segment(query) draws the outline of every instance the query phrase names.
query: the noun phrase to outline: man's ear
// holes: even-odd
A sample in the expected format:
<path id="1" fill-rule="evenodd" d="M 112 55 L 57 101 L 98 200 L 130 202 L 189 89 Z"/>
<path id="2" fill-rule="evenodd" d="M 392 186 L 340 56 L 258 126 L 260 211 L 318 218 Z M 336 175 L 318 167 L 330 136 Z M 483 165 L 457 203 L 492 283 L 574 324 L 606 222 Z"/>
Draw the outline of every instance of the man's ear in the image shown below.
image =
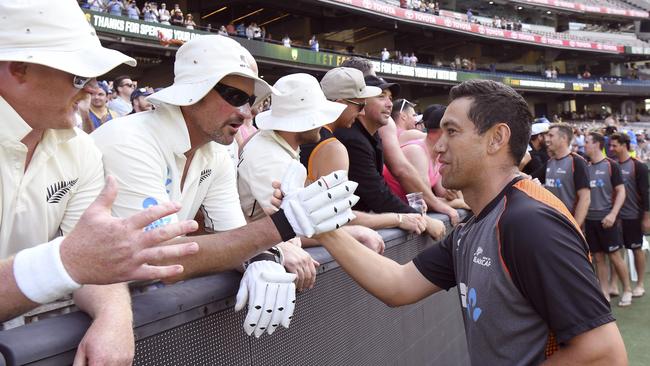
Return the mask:
<path id="1" fill-rule="evenodd" d="M 488 154 L 493 154 L 499 151 L 504 148 L 508 148 L 508 144 L 511 136 L 511 132 L 510 129 L 506 123 L 498 123 L 492 127 L 488 131 L 489 135 L 488 146 Z"/>

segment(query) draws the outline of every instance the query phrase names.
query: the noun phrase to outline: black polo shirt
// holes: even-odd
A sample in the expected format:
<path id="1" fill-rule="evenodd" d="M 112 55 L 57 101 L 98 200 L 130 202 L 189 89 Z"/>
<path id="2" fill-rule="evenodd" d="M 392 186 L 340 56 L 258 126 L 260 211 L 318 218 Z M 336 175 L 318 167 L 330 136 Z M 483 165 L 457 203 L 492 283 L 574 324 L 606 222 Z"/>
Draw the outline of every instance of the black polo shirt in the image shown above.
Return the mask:
<path id="1" fill-rule="evenodd" d="M 385 181 L 382 174 L 383 166 L 383 152 L 381 140 L 377 132 L 372 136 L 365 128 L 360 121 L 356 119 L 351 128 L 340 128 L 334 131 L 334 136 L 346 147 L 349 157 L 349 179 L 360 184 L 355 192 L 360 198 L 359 202 L 354 206 L 355 210 L 380 213 L 385 212 L 410 213 L 417 213 L 414 209 L 392 193 Z"/>

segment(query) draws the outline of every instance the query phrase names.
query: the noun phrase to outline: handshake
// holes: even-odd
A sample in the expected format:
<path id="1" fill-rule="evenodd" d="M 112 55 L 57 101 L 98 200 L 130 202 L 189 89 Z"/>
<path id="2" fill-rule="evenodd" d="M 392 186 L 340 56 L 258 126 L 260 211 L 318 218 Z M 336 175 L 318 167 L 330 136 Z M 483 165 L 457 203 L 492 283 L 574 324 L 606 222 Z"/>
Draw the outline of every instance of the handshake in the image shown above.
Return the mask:
<path id="1" fill-rule="evenodd" d="M 275 186 L 273 204 L 281 210 L 271 216 L 285 241 L 295 236 L 308 237 L 340 228 L 355 218 L 352 208 L 360 198 L 353 194 L 359 184 L 347 180 L 347 171 L 337 171 L 321 178 L 307 187 L 302 186 L 300 170 L 304 168 L 295 160 L 285 175 L 280 186 Z M 282 264 L 271 260 L 259 260 L 248 265 L 241 282 L 234 310 L 239 311 L 248 303 L 248 311 L 244 324 L 245 333 L 258 337 L 265 332 L 271 334 L 281 325 L 288 328 L 295 307 L 296 289 L 294 282 L 296 275 L 292 273 L 287 273 Z M 285 215 L 278 219 L 277 215 Z"/>

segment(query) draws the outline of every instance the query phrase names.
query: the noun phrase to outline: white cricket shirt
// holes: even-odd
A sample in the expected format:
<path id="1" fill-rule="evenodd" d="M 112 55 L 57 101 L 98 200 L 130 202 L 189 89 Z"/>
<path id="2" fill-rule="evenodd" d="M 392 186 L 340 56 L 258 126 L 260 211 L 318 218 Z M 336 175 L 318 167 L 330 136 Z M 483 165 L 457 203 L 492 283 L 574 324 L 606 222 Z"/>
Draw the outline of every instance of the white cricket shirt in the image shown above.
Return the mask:
<path id="1" fill-rule="evenodd" d="M 186 161 L 184 153 L 191 149 L 190 140 L 184 118 L 179 107 L 166 104 L 162 104 L 152 111 L 138 113 L 115 119 L 103 125 L 91 134 L 103 155 L 105 173 L 116 178 L 119 185 L 117 198 L 113 206 L 113 213 L 119 217 L 127 217 L 148 207 L 162 202 L 173 201 L 181 203 L 182 208 L 178 213 L 152 223 L 149 227 L 155 227 L 179 220 L 193 219 L 200 208 L 203 212 L 206 228 L 216 231 L 230 230 L 245 225 L 246 222 L 241 211 L 233 164 L 226 147 L 213 142 L 208 143 L 197 149 L 191 162 L 182 188 L 181 181 Z"/>
<path id="2" fill-rule="evenodd" d="M 86 208 L 92 203 L 103 187 L 104 181 L 101 154 L 87 134 L 77 129 L 46 130 L 37 146 L 31 161 L 25 172 L 27 148 L 21 141 L 32 129 L 4 99 L 0 96 L 0 117 L 2 121 L 0 134 L 0 258 L 6 258 L 23 249 L 35 246 L 70 232 Z"/>

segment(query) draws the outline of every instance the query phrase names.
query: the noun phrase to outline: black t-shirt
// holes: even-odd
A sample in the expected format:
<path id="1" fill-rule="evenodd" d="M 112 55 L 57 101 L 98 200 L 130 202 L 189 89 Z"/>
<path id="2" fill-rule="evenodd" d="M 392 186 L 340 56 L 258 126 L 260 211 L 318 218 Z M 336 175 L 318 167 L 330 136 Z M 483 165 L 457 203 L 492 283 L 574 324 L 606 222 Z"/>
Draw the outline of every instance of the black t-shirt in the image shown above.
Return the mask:
<path id="1" fill-rule="evenodd" d="M 587 244 L 575 221 L 563 204 L 546 189 L 528 180 L 515 179 L 477 216 L 470 217 L 442 241 L 419 254 L 413 261 L 418 270 L 432 283 L 447 290 L 458 284 L 468 342 L 473 364 L 525 364 L 542 362 L 555 347 L 580 334 L 614 320 L 590 263 Z"/>

